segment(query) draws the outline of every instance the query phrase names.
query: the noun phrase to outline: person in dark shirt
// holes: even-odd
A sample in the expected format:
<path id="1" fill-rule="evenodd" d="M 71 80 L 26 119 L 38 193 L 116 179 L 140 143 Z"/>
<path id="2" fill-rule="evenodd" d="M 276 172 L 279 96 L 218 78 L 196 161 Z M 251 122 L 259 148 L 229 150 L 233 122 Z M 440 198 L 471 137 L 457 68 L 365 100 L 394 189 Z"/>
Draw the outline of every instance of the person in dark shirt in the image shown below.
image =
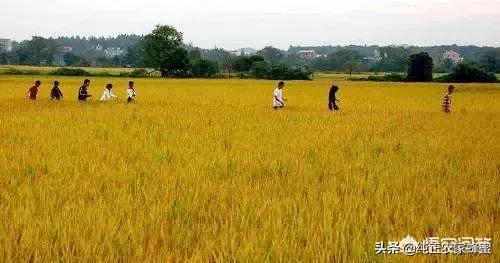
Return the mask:
<path id="1" fill-rule="evenodd" d="M 328 106 L 331 112 L 332 111 L 338 111 L 339 109 L 338 104 L 337 106 L 336 102 L 341 102 L 337 99 L 336 98 L 336 93 L 339 89 L 338 86 L 334 85 L 333 85 L 330 90 L 329 95 L 329 101 Z"/>
<path id="2" fill-rule="evenodd" d="M 30 100 L 36 100 L 37 98 L 38 91 L 40 86 L 41 86 L 41 81 L 37 80 L 35 83 L 35 85 L 31 87 L 28 91 L 28 93 L 27 98 L 28 96 Z"/>
<path id="3" fill-rule="evenodd" d="M 78 94 L 78 100 L 81 101 L 86 101 L 87 99 L 88 98 L 93 96 L 89 94 L 88 93 L 88 88 L 90 84 L 90 80 L 89 79 L 85 79 L 83 84 L 84 85 L 80 87 Z"/>
<path id="4" fill-rule="evenodd" d="M 60 100 L 63 96 L 63 94 L 59 87 L 59 81 L 55 80 L 57 81 L 54 81 L 54 85 L 52 89 L 51 90 L 50 96 L 52 100 Z"/>

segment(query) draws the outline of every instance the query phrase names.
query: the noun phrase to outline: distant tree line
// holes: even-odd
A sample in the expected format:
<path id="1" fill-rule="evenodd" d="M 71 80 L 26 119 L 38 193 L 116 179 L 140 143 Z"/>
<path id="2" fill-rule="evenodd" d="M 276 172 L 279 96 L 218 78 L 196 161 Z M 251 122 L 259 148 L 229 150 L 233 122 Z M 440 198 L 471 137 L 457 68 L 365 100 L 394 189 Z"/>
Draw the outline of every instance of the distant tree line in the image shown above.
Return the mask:
<path id="1" fill-rule="evenodd" d="M 384 81 L 397 82 L 430 82 L 434 81 L 438 82 L 459 83 L 470 83 L 474 82 L 487 83 L 496 83 L 498 80 L 494 73 L 488 72 L 487 68 L 476 63 L 466 62 L 461 62 L 453 66 L 450 73 L 434 78 L 433 70 L 434 66 L 433 59 L 427 52 L 421 52 L 420 53 L 412 54 L 409 58 L 407 74 L 394 73 L 379 75 L 373 75 L 366 78 L 350 78 L 350 80 Z"/>
<path id="2" fill-rule="evenodd" d="M 35 36 L 30 40 L 14 43 L 12 52 L 0 51 L 0 64 L 43 65 L 116 67 L 151 68 L 158 70 L 163 77 L 232 77 L 232 76 L 269 79 L 310 79 L 314 71 L 329 71 L 350 73 L 357 72 L 408 72 L 411 55 L 425 52 L 433 59 L 433 72 L 451 73 L 457 64 L 442 57 L 446 50 L 458 51 L 464 59 L 464 63 L 474 64 L 487 72 L 500 72 L 500 48 L 468 46 L 441 46 L 425 47 L 403 46 L 331 46 L 309 47 L 291 46 L 287 51 L 270 46 L 264 48 L 253 56 L 236 56 L 221 48 L 202 49 L 183 42 L 182 33 L 169 26 L 158 26 L 149 34 L 144 36 L 134 35 L 120 35 L 116 37 L 104 38 L 67 37 L 47 38 Z M 298 52 L 309 48 L 317 53 L 317 57 L 303 57 Z M 115 56 L 105 55 L 105 48 L 120 48 L 121 52 Z M 60 46 L 71 47 L 71 52 L 61 52 Z M 373 56 L 378 51 L 379 57 Z"/>
<path id="3" fill-rule="evenodd" d="M 345 71 L 345 64 L 340 61 L 336 60 L 333 54 L 337 53 L 341 56 L 345 50 L 355 54 L 358 63 L 357 68 L 359 71 L 388 72 L 406 72 L 410 55 L 424 52 L 430 55 L 433 59 L 435 67 L 433 72 L 440 72 L 444 73 L 451 72 L 456 64 L 452 60 L 443 59 L 443 55 L 446 51 L 451 50 L 458 52 L 464 60 L 465 63 L 474 63 L 484 67 L 491 72 L 500 72 L 500 47 L 495 47 L 462 46 L 454 45 L 447 45 L 423 47 L 411 46 L 387 46 L 383 47 L 375 46 L 360 46 L 352 45 L 348 46 L 291 46 L 288 50 L 288 54 L 295 54 L 302 50 L 314 50 L 320 58 L 309 60 L 309 64 L 316 70 Z M 373 57 L 376 50 L 380 55 L 380 60 L 374 60 Z"/>

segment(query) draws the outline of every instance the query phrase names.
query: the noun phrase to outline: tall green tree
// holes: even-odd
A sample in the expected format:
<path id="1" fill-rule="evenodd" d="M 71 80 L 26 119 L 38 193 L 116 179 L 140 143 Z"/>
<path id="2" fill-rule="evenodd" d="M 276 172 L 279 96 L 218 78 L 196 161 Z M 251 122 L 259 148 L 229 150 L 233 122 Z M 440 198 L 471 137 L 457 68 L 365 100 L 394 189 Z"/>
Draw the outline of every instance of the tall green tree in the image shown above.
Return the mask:
<path id="1" fill-rule="evenodd" d="M 409 49 L 402 47 L 396 47 L 391 46 L 387 47 L 384 47 L 379 50 L 382 55 L 382 59 L 373 67 L 377 69 L 377 71 L 392 72 L 403 72 L 407 71 L 408 67 L 410 51 Z"/>
<path id="2" fill-rule="evenodd" d="M 66 66 L 76 66 L 80 58 L 72 52 L 69 52 L 63 55 L 63 60 Z"/>
<path id="3" fill-rule="evenodd" d="M 437 72 L 441 72 L 450 73 L 453 69 L 455 67 L 455 63 L 452 60 L 448 59 L 442 59 L 442 60 L 438 62 L 438 66 L 437 66 L 435 71 Z"/>
<path id="4" fill-rule="evenodd" d="M 431 82 L 433 79 L 433 60 L 428 53 L 424 52 L 419 53 L 411 55 L 408 69 L 407 80 L 413 82 Z"/>
<path id="5" fill-rule="evenodd" d="M 192 63 L 191 68 L 191 72 L 194 77 L 203 78 L 208 78 L 212 76 L 217 73 L 218 69 L 218 67 L 217 62 L 203 59 L 199 59 L 193 62 Z"/>
<path id="6" fill-rule="evenodd" d="M 485 67 L 488 72 L 500 72 L 500 50 L 495 49 L 491 49 L 486 52 L 483 56 L 481 60 L 482 63 Z"/>
<path id="7" fill-rule="evenodd" d="M 133 46 L 128 46 L 124 55 L 123 56 L 122 61 L 125 66 L 130 66 L 135 67 L 139 66 L 140 62 L 139 51 L 140 53 L 139 46 L 140 45 L 131 45 Z"/>
<path id="8" fill-rule="evenodd" d="M 279 49 L 275 48 L 271 46 L 268 46 L 258 52 L 258 54 L 262 56 L 268 63 L 273 64 L 278 64 L 283 57 L 284 57 L 284 53 Z"/>
<path id="9" fill-rule="evenodd" d="M 8 64 L 8 53 L 2 50 L 0 50 L 0 64 L 4 64 L 2 65 Z"/>
<path id="10" fill-rule="evenodd" d="M 359 68 L 362 60 L 362 56 L 357 50 L 347 49 L 341 49 L 337 51 L 332 53 L 325 58 L 318 58 L 312 61 L 312 67 L 317 70 L 338 71 L 346 71 L 351 74 L 351 73 Z"/>
<path id="11" fill-rule="evenodd" d="M 53 39 L 46 39 L 42 37 L 37 36 L 33 36 L 31 40 L 23 41 L 20 46 L 15 52 L 21 64 L 31 65 L 52 64 L 54 60 L 54 56 L 53 55 L 57 46 L 57 42 Z"/>
<path id="12" fill-rule="evenodd" d="M 234 61 L 236 60 L 236 56 L 235 56 L 228 52 L 222 49 L 216 49 L 218 60 L 219 62 L 220 60 L 220 65 L 222 69 L 228 72 L 228 78 L 231 78 L 231 74 L 234 68 Z"/>
<path id="13" fill-rule="evenodd" d="M 160 71 L 162 77 L 175 76 L 181 75 L 183 71 L 187 71 L 189 62 L 187 51 L 182 46 L 183 37 L 181 32 L 177 31 L 174 27 L 166 25 L 158 25 L 151 33 L 145 36 L 142 46 L 141 52 L 141 56 L 144 66 L 154 68 Z"/>
<path id="14" fill-rule="evenodd" d="M 252 68 L 255 63 L 265 61 L 265 59 L 261 56 L 257 55 L 253 55 L 251 56 L 242 56 L 235 58 L 234 63 L 234 69 L 239 72 L 249 72 Z"/>

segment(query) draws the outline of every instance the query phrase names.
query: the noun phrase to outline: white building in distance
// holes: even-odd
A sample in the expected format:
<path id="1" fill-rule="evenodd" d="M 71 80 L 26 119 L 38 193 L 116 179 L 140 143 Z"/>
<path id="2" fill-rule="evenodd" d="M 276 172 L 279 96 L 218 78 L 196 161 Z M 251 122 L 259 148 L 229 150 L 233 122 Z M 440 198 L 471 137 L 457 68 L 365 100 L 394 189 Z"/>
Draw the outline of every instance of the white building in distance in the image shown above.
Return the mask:
<path id="1" fill-rule="evenodd" d="M 308 58 L 306 59 L 316 58 L 317 56 L 317 54 L 315 50 L 300 50 L 299 52 L 298 50 L 298 55 L 302 58 Z"/>
<path id="2" fill-rule="evenodd" d="M 240 48 L 240 49 L 228 51 L 230 53 L 233 55 L 238 56 L 249 56 L 256 55 L 258 52 L 258 50 L 251 48 Z"/>
<path id="3" fill-rule="evenodd" d="M 241 55 L 245 56 L 249 56 L 256 55 L 258 52 L 258 50 L 251 48 L 243 48 L 239 49 L 239 50 L 241 54 Z"/>
<path id="4" fill-rule="evenodd" d="M 104 50 L 106 56 L 109 57 L 113 57 L 120 56 L 125 52 L 119 47 L 109 47 Z"/>
<path id="5" fill-rule="evenodd" d="M 12 51 L 12 41 L 9 39 L 0 38 L 0 50 L 4 50 L 8 52 Z"/>
<path id="6" fill-rule="evenodd" d="M 448 59 L 454 62 L 454 63 L 458 63 L 462 61 L 463 59 L 460 55 L 460 54 L 452 50 L 448 50 L 450 51 L 446 51 L 443 55 L 443 59 Z"/>

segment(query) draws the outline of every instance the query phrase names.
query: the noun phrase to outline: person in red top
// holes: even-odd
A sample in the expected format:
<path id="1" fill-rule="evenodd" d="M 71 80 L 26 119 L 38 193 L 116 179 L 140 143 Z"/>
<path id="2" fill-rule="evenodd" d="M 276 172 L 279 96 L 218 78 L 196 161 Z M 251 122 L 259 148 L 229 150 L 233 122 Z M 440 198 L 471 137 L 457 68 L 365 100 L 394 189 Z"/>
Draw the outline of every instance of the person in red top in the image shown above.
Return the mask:
<path id="1" fill-rule="evenodd" d="M 455 87 L 452 85 L 451 84 L 448 88 L 447 92 L 446 92 L 442 102 L 442 111 L 445 113 L 451 113 L 451 111 L 452 95 L 455 90 Z"/>
<path id="2" fill-rule="evenodd" d="M 28 93 L 27 98 L 28 96 L 30 100 L 36 100 L 37 96 L 38 90 L 41 84 L 41 81 L 37 80 L 35 83 L 35 85 L 31 87 L 28 91 Z"/>

